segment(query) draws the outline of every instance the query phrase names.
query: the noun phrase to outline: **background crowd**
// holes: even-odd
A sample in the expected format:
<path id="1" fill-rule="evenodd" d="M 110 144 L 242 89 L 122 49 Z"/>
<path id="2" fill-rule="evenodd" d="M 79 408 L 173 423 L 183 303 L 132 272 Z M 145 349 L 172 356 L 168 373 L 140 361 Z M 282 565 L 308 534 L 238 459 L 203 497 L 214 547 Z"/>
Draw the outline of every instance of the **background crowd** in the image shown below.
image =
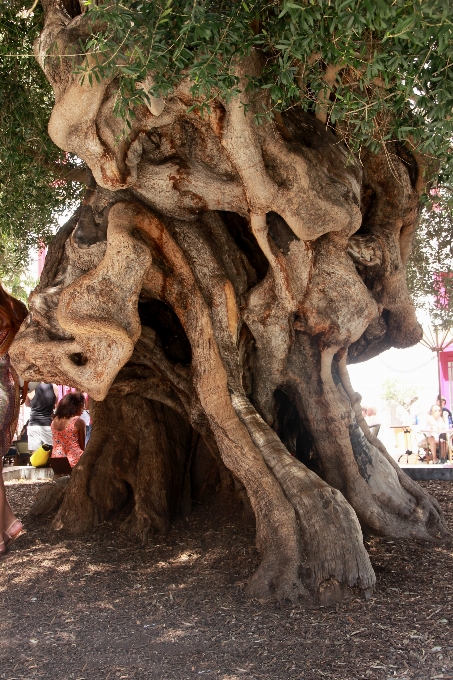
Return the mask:
<path id="1" fill-rule="evenodd" d="M 397 460 L 401 463 L 401 457 L 409 453 L 416 455 L 425 462 L 436 464 L 450 464 L 450 458 L 449 451 L 453 449 L 453 426 L 452 413 L 446 406 L 446 399 L 439 395 L 436 401 L 426 413 L 417 409 L 411 414 L 409 409 L 407 409 L 406 423 L 389 427 L 394 430 L 396 447 L 393 452 Z M 382 423 L 376 407 L 370 407 L 362 406 L 362 414 L 369 428 L 380 428 Z"/>

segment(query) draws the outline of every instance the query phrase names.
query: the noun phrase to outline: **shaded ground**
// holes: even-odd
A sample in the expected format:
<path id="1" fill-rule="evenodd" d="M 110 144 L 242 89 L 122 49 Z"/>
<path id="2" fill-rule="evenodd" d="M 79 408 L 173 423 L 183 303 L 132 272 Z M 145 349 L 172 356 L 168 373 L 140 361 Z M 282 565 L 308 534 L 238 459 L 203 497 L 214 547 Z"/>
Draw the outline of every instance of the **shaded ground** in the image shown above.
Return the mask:
<path id="1" fill-rule="evenodd" d="M 226 514 L 213 506 L 195 509 L 189 520 L 176 523 L 169 536 L 145 548 L 117 537 L 117 525 L 104 524 L 84 541 L 70 541 L 50 531 L 45 521 L 31 526 L 0 562 L 0 678 L 4 680 L 42 678 L 47 680 L 188 679 L 205 677 L 238 680 L 244 678 L 311 679 L 332 678 L 340 680 L 403 678 L 430 680 L 453 677 L 453 638 L 450 632 L 453 621 L 453 548 L 448 544 L 433 546 L 414 542 L 373 539 L 367 542 L 378 580 L 375 596 L 367 603 L 357 598 L 336 607 L 308 610 L 288 604 L 262 604 L 244 599 L 243 588 L 258 559 L 253 543 L 253 527 L 236 508 Z M 7 484 L 8 494 L 18 514 L 24 516 L 41 484 Z M 453 529 L 453 482 L 424 482 L 424 486 L 438 498 Z"/>

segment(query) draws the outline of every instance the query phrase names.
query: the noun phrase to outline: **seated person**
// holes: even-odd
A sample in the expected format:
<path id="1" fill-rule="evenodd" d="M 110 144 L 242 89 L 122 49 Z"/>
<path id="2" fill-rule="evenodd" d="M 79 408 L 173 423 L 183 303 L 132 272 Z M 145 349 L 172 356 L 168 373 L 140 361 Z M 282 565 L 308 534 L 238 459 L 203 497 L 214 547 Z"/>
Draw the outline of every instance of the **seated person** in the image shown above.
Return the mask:
<path id="1" fill-rule="evenodd" d="M 429 447 L 433 458 L 433 463 L 440 463 L 446 459 L 447 446 L 446 435 L 448 428 L 448 422 L 444 419 L 441 407 L 436 404 L 432 406 L 429 412 L 424 429 Z M 437 455 L 437 449 L 436 445 L 439 445 L 440 461 Z"/>
<path id="2" fill-rule="evenodd" d="M 442 407 L 442 414 L 444 419 L 447 420 L 450 428 L 453 426 L 452 414 L 450 410 L 446 407 L 446 399 L 440 396 L 441 397 L 438 397 L 436 402 L 438 406 Z"/>
<path id="3" fill-rule="evenodd" d="M 369 427 L 371 428 L 375 426 L 380 425 L 380 420 L 377 416 L 377 411 L 376 407 L 369 407 L 367 410 L 367 415 L 366 413 L 365 419 Z"/>
<path id="4" fill-rule="evenodd" d="M 84 407 L 85 398 L 83 394 L 79 392 L 72 392 L 65 395 L 59 403 L 55 412 L 55 416 L 51 426 L 53 442 L 52 458 L 61 457 L 67 457 L 72 468 L 78 463 L 85 448 L 86 427 L 84 421 L 81 417 Z"/>

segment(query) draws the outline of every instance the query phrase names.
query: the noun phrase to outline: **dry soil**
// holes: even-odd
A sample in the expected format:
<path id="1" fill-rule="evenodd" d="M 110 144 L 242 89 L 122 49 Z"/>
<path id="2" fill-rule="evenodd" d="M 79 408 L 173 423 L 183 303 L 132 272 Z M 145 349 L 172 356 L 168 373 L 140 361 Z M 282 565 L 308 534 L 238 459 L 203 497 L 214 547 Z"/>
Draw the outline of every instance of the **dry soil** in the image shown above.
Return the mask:
<path id="1" fill-rule="evenodd" d="M 365 540 L 378 578 L 375 594 L 368 603 L 356 597 L 335 607 L 309 609 L 287 603 L 265 604 L 245 599 L 244 586 L 257 564 L 252 523 L 236 507 L 221 510 L 214 504 L 196 508 L 188 520 L 176 522 L 170 534 L 145 547 L 118 535 L 118 523 L 105 523 L 85 539 L 72 540 L 50 530 L 50 520 L 32 523 L 0 562 L 0 678 L 7 680 L 44 678 L 48 680 L 115 680 L 119 679 L 182 680 L 206 677 L 224 680 L 259 679 L 291 679 L 386 680 L 390 678 L 426 680 L 453 678 L 453 639 L 450 630 L 453 624 L 453 547 L 447 540 L 437 545 L 374 538 Z M 23 518 L 41 485 L 10 483 L 6 486 L 13 506 Z M 453 482 L 431 482 L 422 484 L 437 497 L 453 530 Z"/>

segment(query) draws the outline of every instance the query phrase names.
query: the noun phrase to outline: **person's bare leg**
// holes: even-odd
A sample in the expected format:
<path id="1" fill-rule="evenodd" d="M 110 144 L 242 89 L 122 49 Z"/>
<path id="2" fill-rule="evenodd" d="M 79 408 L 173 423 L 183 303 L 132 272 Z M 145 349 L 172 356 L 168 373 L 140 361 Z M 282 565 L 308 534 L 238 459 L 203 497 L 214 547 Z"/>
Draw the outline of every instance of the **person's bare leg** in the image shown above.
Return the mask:
<path id="1" fill-rule="evenodd" d="M 2 462 L 0 459 L 0 526 L 2 529 L 2 535 L 0 538 L 0 555 L 5 551 L 7 543 L 11 541 L 22 529 L 22 524 L 15 516 L 10 506 L 6 496 L 6 492 L 2 474 L 3 468 Z"/>
<path id="2" fill-rule="evenodd" d="M 433 460 L 433 464 L 437 462 L 436 444 L 435 440 L 433 436 L 428 436 L 430 437 L 427 437 L 428 444 L 432 455 Z"/>
<path id="3" fill-rule="evenodd" d="M 6 494 L 4 485 L 2 471 L 3 473 L 3 463 L 0 457 L 0 527 L 4 527 L 4 511 L 6 500 Z M 6 546 L 2 535 L 0 538 L 0 555 L 6 551 Z"/>
<path id="4" fill-rule="evenodd" d="M 446 441 L 442 439 L 440 439 L 439 442 L 439 449 L 440 457 L 442 461 L 445 461 L 446 457 Z"/>

